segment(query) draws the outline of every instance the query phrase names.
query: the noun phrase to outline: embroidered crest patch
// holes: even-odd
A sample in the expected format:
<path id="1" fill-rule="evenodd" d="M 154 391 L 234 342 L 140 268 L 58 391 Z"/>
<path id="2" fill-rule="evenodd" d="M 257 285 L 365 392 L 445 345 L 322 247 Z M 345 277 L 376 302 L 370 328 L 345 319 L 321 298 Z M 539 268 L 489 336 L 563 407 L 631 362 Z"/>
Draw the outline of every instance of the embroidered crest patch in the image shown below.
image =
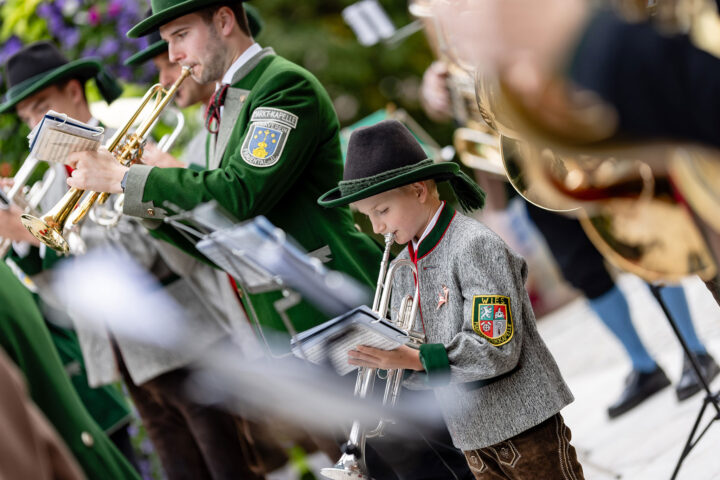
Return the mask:
<path id="1" fill-rule="evenodd" d="M 475 332 L 493 345 L 498 346 L 505 344 L 511 339 L 514 333 L 514 327 L 510 305 L 510 300 L 508 296 L 488 295 L 473 296 L 473 302 L 472 325 Z"/>
<path id="2" fill-rule="evenodd" d="M 251 123 L 241 149 L 241 155 L 244 161 L 250 165 L 258 167 L 268 167 L 274 165 L 280 159 L 288 137 L 290 133 L 297 125 L 298 117 L 283 110 L 272 108 L 256 108 L 251 117 Z"/>

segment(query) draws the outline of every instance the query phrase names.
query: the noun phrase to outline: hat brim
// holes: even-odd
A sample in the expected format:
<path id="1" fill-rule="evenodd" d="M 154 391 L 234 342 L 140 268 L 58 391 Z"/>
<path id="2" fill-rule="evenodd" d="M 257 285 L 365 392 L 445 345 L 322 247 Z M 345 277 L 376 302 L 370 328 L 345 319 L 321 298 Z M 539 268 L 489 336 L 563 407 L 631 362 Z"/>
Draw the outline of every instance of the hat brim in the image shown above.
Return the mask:
<path id="1" fill-rule="evenodd" d="M 418 168 L 374 184 L 366 188 L 343 197 L 339 186 L 327 192 L 318 199 L 318 204 L 324 207 L 331 207 L 344 206 L 356 201 L 416 182 L 425 180 L 434 179 L 438 181 L 447 180 L 455 176 L 459 169 L 457 164 L 450 162 L 442 162 Z"/>
<path id="2" fill-rule="evenodd" d="M 124 61 L 124 65 L 129 66 L 138 66 L 168 51 L 168 43 L 164 40 L 159 40 L 140 51 L 134 54 Z"/>
<path id="3" fill-rule="evenodd" d="M 208 6 L 224 3 L 228 0 L 187 0 L 155 13 L 141 21 L 127 32 L 126 36 L 129 38 L 137 38 L 148 34 L 156 30 L 161 26 L 177 18 L 194 12 Z M 246 0 L 238 0 L 238 2 L 243 2 Z"/>
<path id="4" fill-rule="evenodd" d="M 9 110 L 15 107 L 18 103 L 43 89 L 67 78 L 76 78 L 85 81 L 95 76 L 101 71 L 102 67 L 101 63 L 95 59 L 82 59 L 73 61 L 67 63 L 50 71 L 43 75 L 39 75 L 28 79 L 10 88 L 6 93 L 4 103 L 0 104 L 0 114 L 5 113 Z"/>

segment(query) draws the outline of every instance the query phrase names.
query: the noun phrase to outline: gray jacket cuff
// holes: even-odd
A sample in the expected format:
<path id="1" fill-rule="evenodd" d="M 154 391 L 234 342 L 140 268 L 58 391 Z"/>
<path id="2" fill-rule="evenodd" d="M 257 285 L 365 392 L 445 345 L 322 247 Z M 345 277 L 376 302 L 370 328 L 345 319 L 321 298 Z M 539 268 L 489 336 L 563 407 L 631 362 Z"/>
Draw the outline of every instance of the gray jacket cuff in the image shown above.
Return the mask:
<path id="1" fill-rule="evenodd" d="M 144 222 L 148 228 L 156 228 L 162 221 L 166 214 L 165 210 L 156 206 L 153 202 L 143 202 L 142 200 L 147 179 L 153 167 L 152 166 L 136 164 L 130 167 L 125 189 L 125 196 L 123 208 L 123 213 L 128 215 L 145 219 L 153 220 L 153 222 Z"/>

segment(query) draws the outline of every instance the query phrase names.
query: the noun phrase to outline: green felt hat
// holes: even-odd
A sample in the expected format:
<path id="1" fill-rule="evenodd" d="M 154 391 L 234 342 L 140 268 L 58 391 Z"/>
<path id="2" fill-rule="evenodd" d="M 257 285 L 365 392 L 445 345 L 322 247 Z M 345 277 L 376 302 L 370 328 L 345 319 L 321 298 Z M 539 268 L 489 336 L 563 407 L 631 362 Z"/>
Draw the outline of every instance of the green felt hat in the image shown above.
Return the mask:
<path id="1" fill-rule="evenodd" d="M 146 35 L 152 31 L 157 29 L 161 26 L 177 18 L 209 6 L 229 3 L 233 0 L 151 0 L 151 6 L 152 14 L 137 24 L 126 33 L 129 38 L 135 38 Z M 243 2 L 246 0 L 234 0 L 237 2 Z"/>
<path id="2" fill-rule="evenodd" d="M 423 180 L 449 181 L 461 207 L 466 211 L 470 211 L 481 208 L 484 204 L 485 194 L 476 183 L 461 171 L 456 163 L 448 162 L 435 162 L 427 157 L 424 151 L 412 134 L 402 123 L 396 120 L 384 120 L 372 126 L 357 129 L 352 134 L 349 141 L 343 179 L 337 187 L 327 192 L 317 200 L 320 205 L 326 207 L 342 206 L 390 190 Z"/>
<path id="3" fill-rule="evenodd" d="M 110 103 L 119 97 L 122 92 L 122 88 L 113 76 L 107 73 L 98 59 L 91 58 L 69 61 L 52 43 L 43 41 L 30 44 L 9 57 L 5 65 L 5 76 L 7 84 L 7 91 L 0 107 L 0 113 L 4 113 L 15 107 L 18 103 L 45 88 L 68 79 L 75 78 L 83 82 L 94 78 L 101 94 L 106 101 Z"/>
<path id="4" fill-rule="evenodd" d="M 142 50 L 129 57 L 124 63 L 127 66 L 138 66 L 167 51 L 168 45 L 160 36 L 159 31 L 155 30 L 150 35 L 150 45 Z M 250 5 L 245 5 L 244 7 L 247 15 L 250 32 L 253 37 L 257 37 L 261 32 L 264 26 L 264 21 L 256 8 Z M 148 18 L 152 15 L 152 10 L 148 14 Z"/>

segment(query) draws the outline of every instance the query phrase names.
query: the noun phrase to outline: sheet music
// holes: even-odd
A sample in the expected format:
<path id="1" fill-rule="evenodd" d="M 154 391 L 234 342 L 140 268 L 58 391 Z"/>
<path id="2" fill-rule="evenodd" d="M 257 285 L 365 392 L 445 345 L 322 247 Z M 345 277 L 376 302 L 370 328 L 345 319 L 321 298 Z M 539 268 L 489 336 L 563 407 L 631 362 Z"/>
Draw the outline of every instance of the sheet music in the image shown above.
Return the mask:
<path id="1" fill-rule="evenodd" d="M 28 137 L 30 144 L 31 155 L 40 160 L 49 162 L 66 163 L 68 154 L 79 151 L 97 151 L 103 141 L 104 131 L 103 127 L 96 127 L 83 123 L 51 110 L 44 116 L 42 121 L 35 127 Z"/>
<path id="2" fill-rule="evenodd" d="M 348 364 L 347 353 L 359 345 L 364 345 L 386 350 L 394 349 L 408 342 L 409 338 L 404 332 L 385 320 L 377 321 L 378 316 L 366 306 L 361 306 L 340 317 L 332 319 L 318 326 L 299 334 L 297 339 L 293 339 L 292 350 L 295 355 L 302 358 L 304 354 L 308 361 L 319 364 L 329 361 L 340 375 L 344 375 L 358 368 Z"/>

